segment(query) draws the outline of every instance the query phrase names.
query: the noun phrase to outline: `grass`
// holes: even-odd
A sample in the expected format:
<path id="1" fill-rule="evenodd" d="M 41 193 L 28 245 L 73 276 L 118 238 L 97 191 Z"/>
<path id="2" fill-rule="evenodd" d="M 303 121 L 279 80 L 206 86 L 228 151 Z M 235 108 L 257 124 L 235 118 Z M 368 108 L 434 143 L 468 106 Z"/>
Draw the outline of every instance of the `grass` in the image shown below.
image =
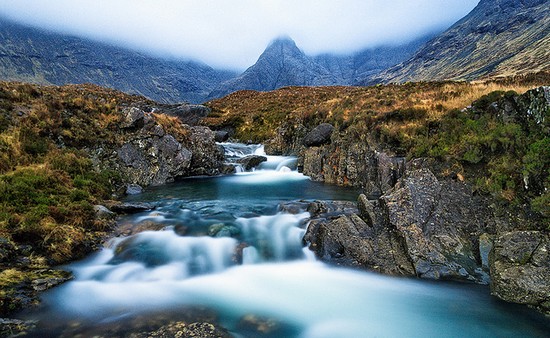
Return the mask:
<path id="1" fill-rule="evenodd" d="M 117 124 L 122 120 L 121 109 L 132 104 L 150 103 L 146 99 L 91 85 L 74 85 L 61 87 L 32 85 L 20 83 L 0 82 L 0 255 L 0 317 L 24 305 L 25 297 L 18 296 L 31 289 L 30 281 L 38 278 L 55 277 L 65 273 L 48 270 L 50 266 L 61 264 L 82 257 L 95 249 L 108 232 L 111 225 L 108 221 L 96 219 L 93 205 L 111 197 L 115 184 L 121 180 L 116 173 L 95 167 L 86 150 L 99 144 L 117 144 L 122 136 Z M 9 252 L 2 244 L 14 249 Z"/>

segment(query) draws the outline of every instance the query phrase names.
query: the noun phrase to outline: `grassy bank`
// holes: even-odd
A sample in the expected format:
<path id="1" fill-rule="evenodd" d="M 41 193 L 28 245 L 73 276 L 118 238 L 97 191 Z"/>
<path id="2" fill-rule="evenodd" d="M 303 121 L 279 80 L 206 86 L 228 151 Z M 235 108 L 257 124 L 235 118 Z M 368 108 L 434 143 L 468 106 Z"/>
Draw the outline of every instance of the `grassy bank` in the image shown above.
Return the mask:
<path id="1" fill-rule="evenodd" d="M 87 148 L 99 141 L 108 142 L 117 137 L 114 131 L 120 119 L 119 107 L 145 99 L 90 85 L 58 87 L 47 87 L 18 83 L 0 83 L 0 267 L 0 315 L 16 310 L 30 301 L 21 289 L 32 289 L 31 281 L 39 279 L 67 277 L 66 273 L 48 269 L 52 266 L 82 257 L 96 248 L 98 243 L 106 236 L 112 223 L 106 220 L 96 219 L 93 205 L 111 197 L 113 186 L 118 179 L 117 173 L 97 170 L 86 152 Z"/>
<path id="2" fill-rule="evenodd" d="M 203 122 L 214 129 L 229 129 L 234 131 L 234 137 L 243 141 L 264 142 L 273 138 L 281 131 L 280 127 L 291 133 L 301 125 L 309 129 L 323 122 L 331 123 L 351 143 L 366 144 L 377 149 L 410 158 L 429 157 L 441 163 L 468 181 L 481 193 L 493 194 L 500 203 L 521 207 L 542 215 L 546 223 L 550 214 L 550 198 L 547 190 L 550 183 L 548 172 L 550 163 L 549 152 L 550 139 L 547 110 L 546 118 L 538 122 L 533 119 L 511 118 L 503 119 L 495 105 L 516 105 L 514 98 L 530 89 L 550 83 L 550 72 L 483 82 L 428 82 L 397 84 L 369 87 L 289 87 L 270 92 L 241 91 L 208 103 L 213 113 Z"/>

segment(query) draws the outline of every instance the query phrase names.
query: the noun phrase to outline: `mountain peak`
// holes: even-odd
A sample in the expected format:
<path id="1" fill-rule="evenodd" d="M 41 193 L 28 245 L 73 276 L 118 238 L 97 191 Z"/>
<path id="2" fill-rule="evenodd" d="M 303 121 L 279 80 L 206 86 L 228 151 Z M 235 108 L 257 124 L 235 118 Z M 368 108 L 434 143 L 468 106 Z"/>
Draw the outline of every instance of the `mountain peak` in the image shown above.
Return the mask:
<path id="1" fill-rule="evenodd" d="M 295 42 L 290 37 L 286 36 L 281 36 L 271 41 L 271 42 L 265 50 L 263 54 L 267 55 L 268 54 L 286 54 L 290 52 L 293 54 L 303 54 L 301 50 L 297 46 Z"/>

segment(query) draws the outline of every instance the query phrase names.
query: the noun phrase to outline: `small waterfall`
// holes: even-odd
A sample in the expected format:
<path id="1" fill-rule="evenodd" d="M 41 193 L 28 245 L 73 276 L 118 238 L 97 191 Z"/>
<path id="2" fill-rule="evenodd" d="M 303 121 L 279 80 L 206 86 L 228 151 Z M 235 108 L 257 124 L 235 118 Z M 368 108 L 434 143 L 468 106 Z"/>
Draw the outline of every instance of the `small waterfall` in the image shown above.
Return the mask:
<path id="1" fill-rule="evenodd" d="M 236 143 L 217 143 L 225 149 L 226 164 L 234 165 L 236 169 L 236 173 L 241 173 L 245 172 L 241 164 L 236 161 L 247 156 L 254 155 L 265 156 L 268 161 L 263 162 L 256 168 L 252 169 L 252 171 L 274 171 L 287 172 L 296 171 L 297 167 L 297 158 L 292 156 L 278 156 L 266 155 L 264 146 L 260 144 L 249 144 L 251 145 Z"/>

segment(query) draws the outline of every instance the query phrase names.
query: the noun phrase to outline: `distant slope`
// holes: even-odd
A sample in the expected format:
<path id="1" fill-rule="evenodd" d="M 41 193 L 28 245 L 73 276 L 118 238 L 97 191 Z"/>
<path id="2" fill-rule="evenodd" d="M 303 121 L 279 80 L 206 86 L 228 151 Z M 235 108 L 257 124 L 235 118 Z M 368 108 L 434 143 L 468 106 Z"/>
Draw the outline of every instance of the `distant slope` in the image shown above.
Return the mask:
<path id="1" fill-rule="evenodd" d="M 429 42 L 410 59 L 382 73 L 374 79 L 364 79 L 360 84 L 370 84 L 378 82 L 395 82 L 450 79 L 457 80 L 470 80 L 479 78 L 522 74 L 550 69 L 550 2 L 546 0 L 482 0 L 469 14 L 443 33 Z"/>
<path id="2" fill-rule="evenodd" d="M 428 39 L 425 37 L 403 45 L 393 47 L 382 47 L 367 49 L 351 55 L 341 55 L 324 54 L 313 57 L 307 55 L 297 47 L 294 41 L 289 38 L 280 38 L 273 41 L 262 54 L 256 63 L 239 76 L 221 84 L 209 95 L 210 99 L 218 98 L 239 90 L 249 90 L 268 91 L 287 86 L 317 86 L 340 85 L 353 85 L 359 80 L 375 74 L 408 58 Z"/>
<path id="3" fill-rule="evenodd" d="M 234 74 L 215 70 L 203 64 L 192 62 L 169 61 L 144 55 L 136 52 L 84 39 L 41 30 L 24 26 L 0 17 L 0 79 L 31 82 L 41 84 L 48 84 L 91 83 L 116 89 L 129 93 L 142 95 L 160 102 L 171 103 L 184 101 L 202 102 L 217 84 L 235 75 Z"/>

